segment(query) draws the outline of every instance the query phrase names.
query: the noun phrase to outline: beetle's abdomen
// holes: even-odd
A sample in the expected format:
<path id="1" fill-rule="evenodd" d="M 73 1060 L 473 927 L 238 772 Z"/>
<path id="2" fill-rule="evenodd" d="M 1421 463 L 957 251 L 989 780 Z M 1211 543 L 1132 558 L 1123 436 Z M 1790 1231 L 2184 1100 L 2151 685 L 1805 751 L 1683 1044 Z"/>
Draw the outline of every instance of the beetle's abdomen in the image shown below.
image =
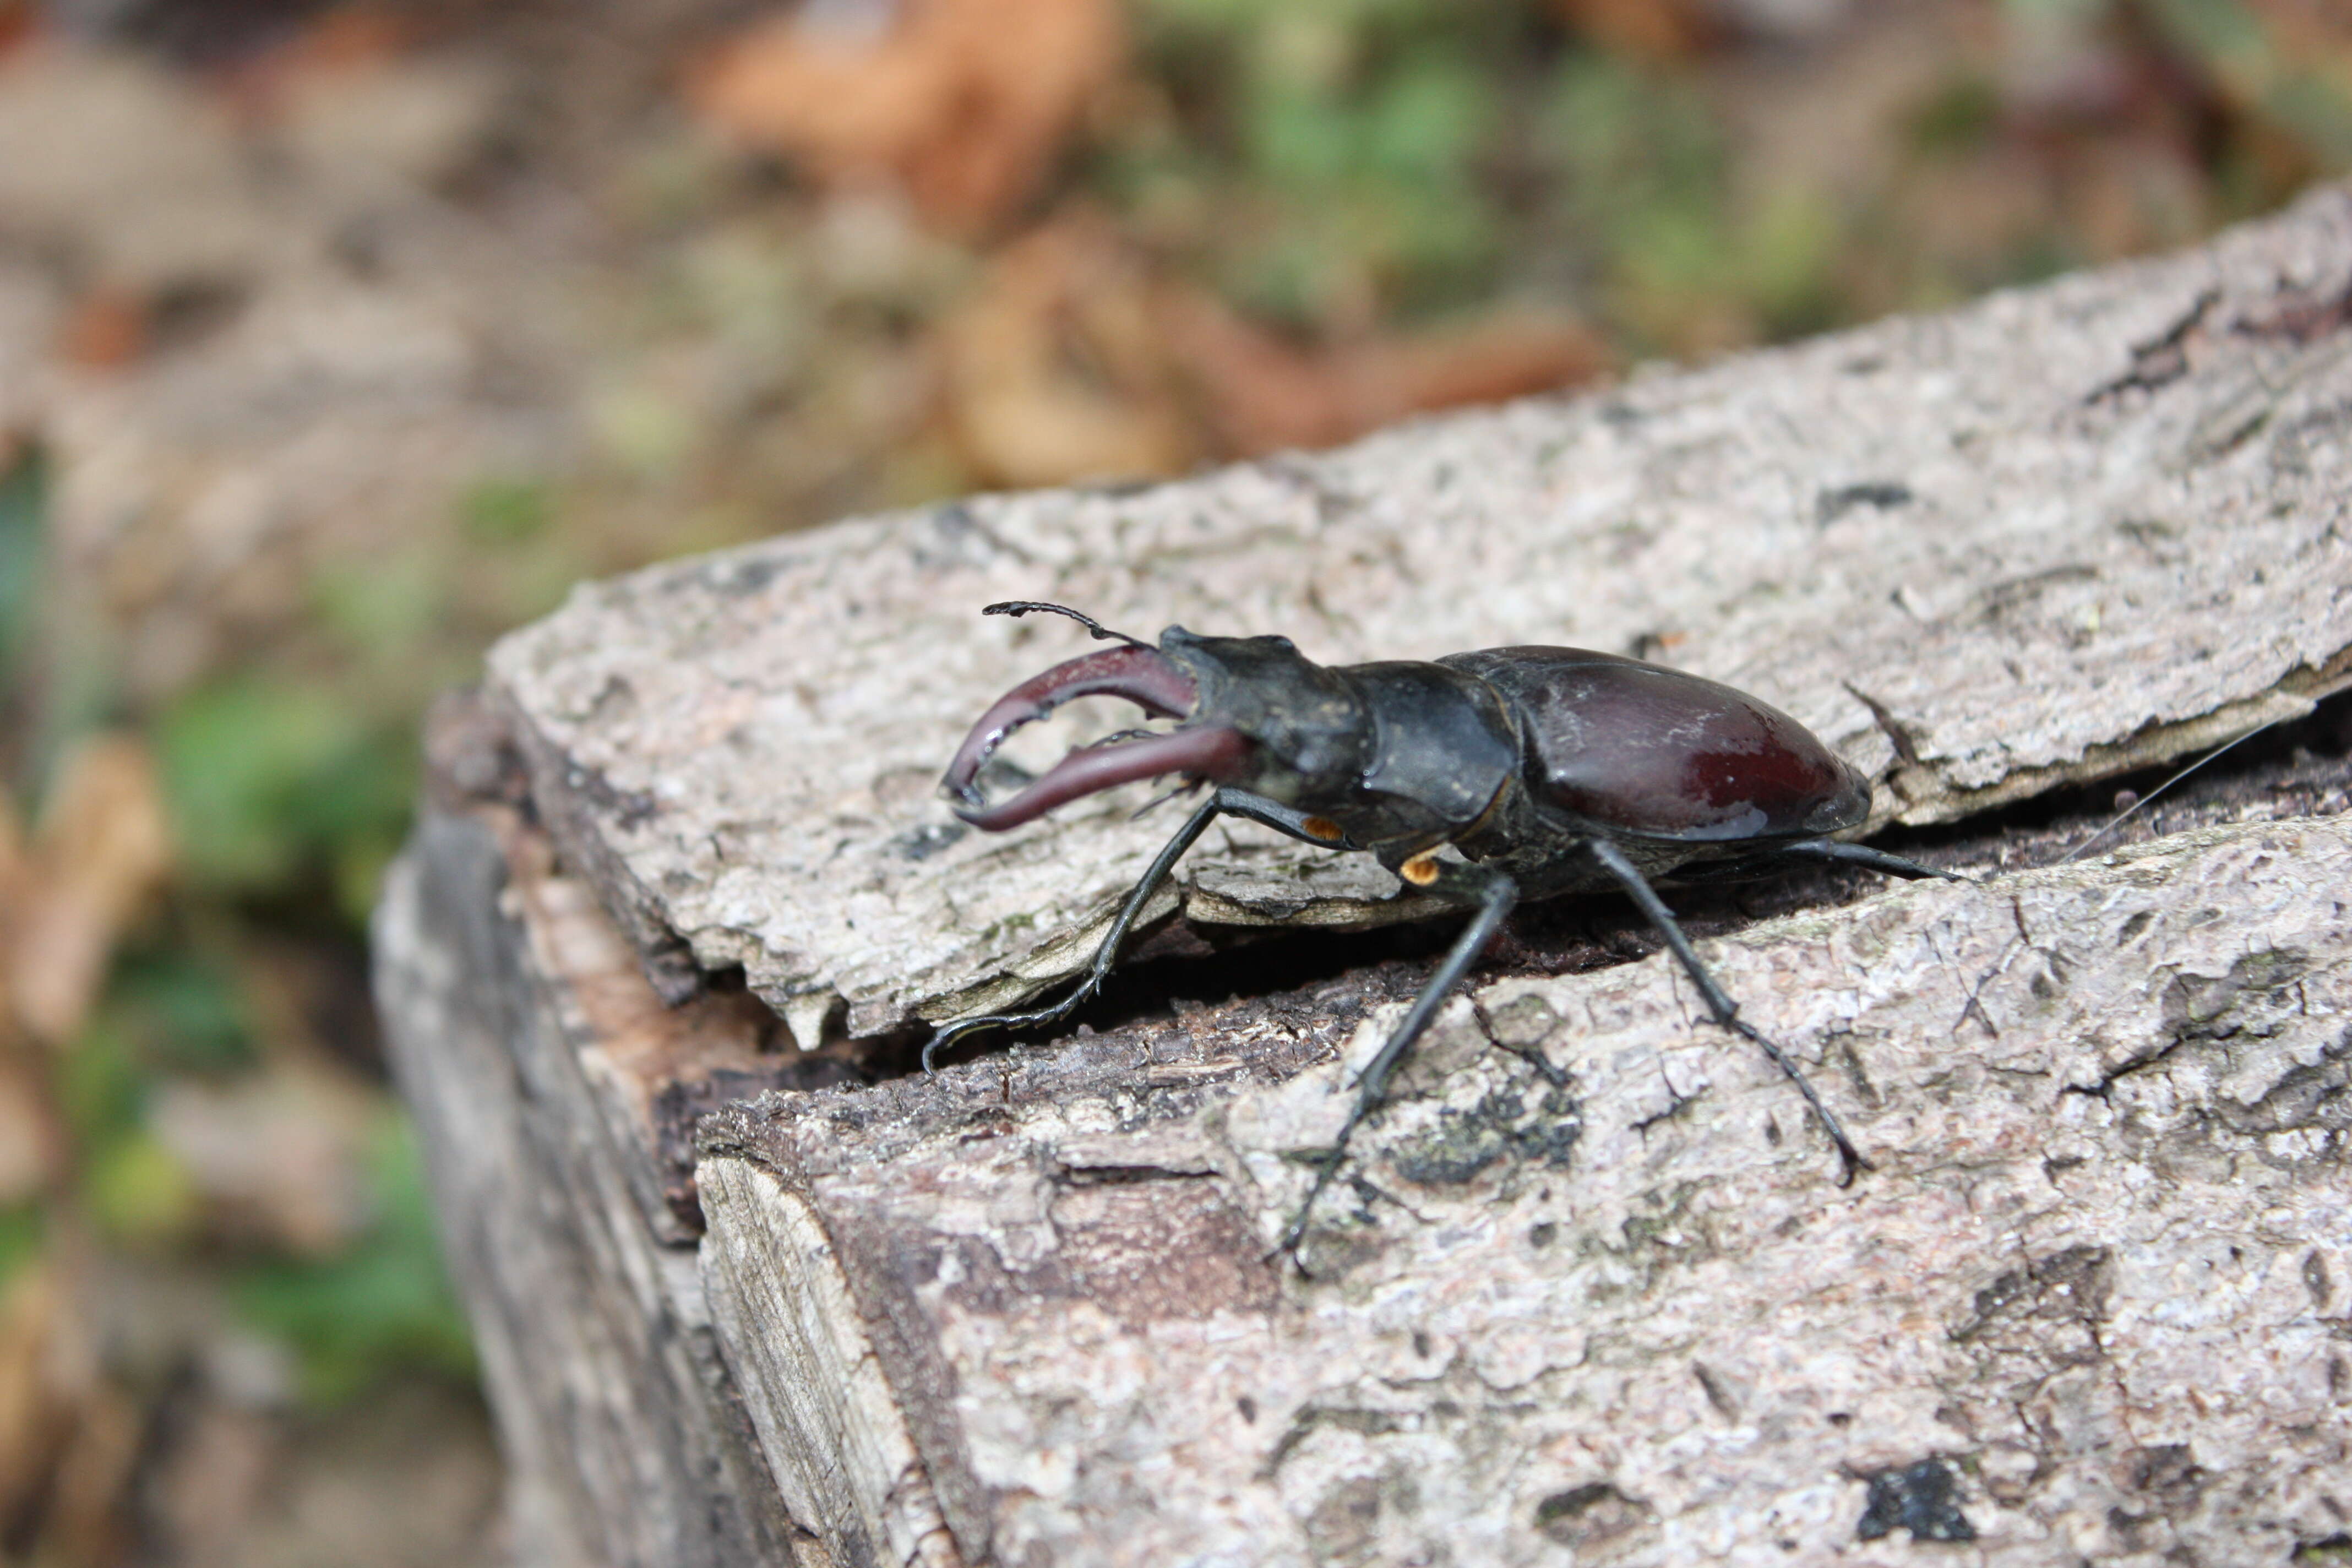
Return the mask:
<path id="1" fill-rule="evenodd" d="M 1619 834 L 1702 842 L 1815 836 L 1855 826 L 1868 814 L 1868 782 L 1795 720 L 1751 696 L 1696 676 L 1601 653 L 1560 647 L 1517 647 L 1450 656 L 1439 662 L 1481 678 L 1500 694 L 1521 727 L 1526 785 L 1539 802 Z"/>

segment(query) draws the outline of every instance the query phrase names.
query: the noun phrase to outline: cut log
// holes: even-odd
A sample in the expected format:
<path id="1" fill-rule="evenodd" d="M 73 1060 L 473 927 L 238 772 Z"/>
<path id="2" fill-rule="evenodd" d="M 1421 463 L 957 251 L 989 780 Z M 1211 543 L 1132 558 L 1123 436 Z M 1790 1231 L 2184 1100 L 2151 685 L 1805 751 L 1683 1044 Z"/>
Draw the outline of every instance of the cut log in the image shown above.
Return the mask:
<path id="1" fill-rule="evenodd" d="M 546 874 L 545 842 L 488 813 L 427 816 L 389 877 L 376 923 L 378 1003 L 394 1033 L 397 1081 L 424 1133 L 448 1261 L 469 1313 L 510 1477 L 509 1516 L 521 1563 L 555 1565 L 790 1563 L 792 1529 L 717 1357 L 690 1240 L 665 1188 L 687 1192 L 684 1168 L 659 1161 L 658 1097 L 693 1099 L 717 1083 L 749 1092 L 780 1080 L 755 1064 L 756 1032 L 737 1011 L 706 1003 L 666 1015 L 625 945 L 583 884 Z"/>
<path id="2" fill-rule="evenodd" d="M 834 528 L 592 587 L 494 652 L 483 697 L 435 728 L 435 797 L 378 917 L 379 988 L 516 1474 L 519 1545 L 544 1563 L 1075 1563 L 1914 1562 L 1916 1542 L 1969 1542 L 1982 1563 L 2274 1561 L 2352 1540 L 2352 841 L 2344 702 L 2209 771 L 2093 856 L 2054 864 L 2091 826 L 2078 785 L 2310 713 L 2352 668 L 2352 195 L 2335 189 L 2200 249 L 1594 395 L 1412 426 L 1339 454 L 1278 459 L 1155 489 L 996 498 Z M 1418 970 L 1410 941 L 1335 971 L 1292 942 L 1195 965 L 1167 990 L 1234 1001 L 1108 1009 L 1072 1034 L 908 1077 L 924 1023 L 1003 1004 L 1066 977 L 1162 834 L 1107 796 L 997 839 L 962 831 L 930 791 L 961 730 L 1007 685 L 1076 647 L 1059 625 L 982 623 L 970 612 L 999 597 L 1059 598 L 1131 630 L 1286 631 L 1328 661 L 1545 641 L 1636 652 L 1740 684 L 1801 717 L 1879 781 L 1878 822 L 1941 827 L 1914 847 L 1984 881 L 1886 889 L 1850 877 L 1699 907 L 1706 956 L 1751 1021 L 1806 1062 L 1876 1167 L 1842 1189 L 1825 1140 L 1762 1057 L 1707 1025 L 1685 979 L 1607 910 L 1528 918 L 1423 1045 L 1390 1107 L 1362 1130 L 1295 1267 L 1266 1256 Z M 1363 868 L 1238 827 L 1193 851 L 1150 943 L 1213 953 L 1238 926 L 1365 926 L 1416 910 Z"/>

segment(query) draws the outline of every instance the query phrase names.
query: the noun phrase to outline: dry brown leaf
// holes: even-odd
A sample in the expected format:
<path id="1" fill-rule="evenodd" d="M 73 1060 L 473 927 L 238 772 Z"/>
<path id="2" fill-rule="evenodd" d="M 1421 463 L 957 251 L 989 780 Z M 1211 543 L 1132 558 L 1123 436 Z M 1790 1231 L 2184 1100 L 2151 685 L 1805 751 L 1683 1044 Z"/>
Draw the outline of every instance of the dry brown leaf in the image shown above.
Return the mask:
<path id="1" fill-rule="evenodd" d="M 1334 445 L 1413 413 L 1500 400 L 1589 382 L 1612 369 L 1613 355 L 1595 332 L 1570 319 L 1530 312 L 1505 312 L 1470 326 L 1310 351 L 1287 343 L 1199 291 L 1181 291 L 1169 299 L 1170 339 L 1224 449 L 1234 455 Z"/>
<path id="2" fill-rule="evenodd" d="M 39 1506 L 85 1403 L 98 1384 L 95 1348 L 70 1301 L 71 1293 L 64 1268 L 53 1257 L 22 1266 L 0 1288 L 0 1526 L 12 1539 L 22 1535 L 30 1510 Z"/>
<path id="3" fill-rule="evenodd" d="M 22 826 L 9 793 L 0 789 L 0 912 L 10 907 L 11 890 L 18 879 L 29 872 Z"/>
<path id="4" fill-rule="evenodd" d="M 375 4 L 341 5 L 310 20 L 283 44 L 239 63 L 219 79 L 218 88 L 247 120 L 273 128 L 275 147 L 290 153 L 349 198 L 351 178 L 386 174 L 424 185 L 456 175 L 482 150 L 500 102 L 499 76 L 484 57 L 452 51 L 418 52 L 427 30 L 420 15 Z"/>
<path id="5" fill-rule="evenodd" d="M 151 1503 L 152 1526 L 164 1561 L 204 1568 L 229 1568 L 241 1561 L 239 1544 L 250 1535 L 256 1516 L 264 1505 L 272 1473 L 285 1462 L 285 1430 L 265 1414 L 207 1399 L 184 1418 L 187 1423 L 142 1486 Z"/>
<path id="6" fill-rule="evenodd" d="M 1610 53 L 1660 62 L 1680 60 L 1696 55 L 1715 41 L 1721 30 L 1716 10 L 1704 0 L 1553 0 L 1552 9 L 1563 23 Z"/>
<path id="7" fill-rule="evenodd" d="M 24 843 L 20 822 L 8 792 L 0 789 L 0 955 L 13 952 L 16 944 L 16 932 L 24 922 L 30 885 L 30 865 Z M 13 963 L 0 960 L 0 1050 L 14 1049 L 20 1037 L 18 1013 L 12 992 Z"/>
<path id="8" fill-rule="evenodd" d="M 184 1170 L 202 1200 L 208 1227 L 221 1238 L 300 1256 L 329 1257 L 346 1247 L 369 1218 L 369 1193 L 363 1163 L 378 1105 L 364 1089 L 332 1068 L 296 1061 L 219 1087 L 179 1079 L 162 1086 L 148 1110 L 148 1127 Z"/>
<path id="9" fill-rule="evenodd" d="M 1027 487 L 1180 472 L 1206 458 L 1334 445 L 1413 413 L 1492 401 L 1580 384 L 1608 371 L 1612 356 L 1595 333 L 1568 318 L 1507 310 L 1471 326 L 1321 348 L 1299 347 L 1247 321 L 1204 291 L 1171 277 L 1103 220 L 1082 214 L 1064 216 L 1000 253 L 984 289 L 944 327 L 950 423 L 964 460 L 991 482 Z"/>
<path id="10" fill-rule="evenodd" d="M 1158 288 L 1146 263 L 1099 221 L 1082 216 L 1060 219 L 1000 253 L 984 289 L 942 328 L 950 425 L 965 461 L 990 482 L 1022 487 L 1180 472 L 1202 455 L 1181 405 L 1175 370 L 1164 341 Z"/>
<path id="11" fill-rule="evenodd" d="M 115 369 L 130 363 L 143 355 L 150 342 L 150 314 L 146 300 L 138 292 L 117 285 L 100 284 L 86 291 L 67 312 L 58 347 L 59 355 L 70 363 L 91 369 Z"/>
<path id="12" fill-rule="evenodd" d="M 1003 219 L 1037 190 L 1052 161 L 1095 97 L 1116 79 L 1125 57 L 1125 33 L 1115 0 L 902 0 L 887 31 L 866 38 L 783 14 L 742 34 L 690 77 L 688 100 L 709 123 L 742 145 L 792 157 L 829 184 L 894 182 L 904 188 L 929 222 L 956 233 L 977 233 Z"/>
<path id="13" fill-rule="evenodd" d="M 25 1561 L 63 1564 L 101 1564 L 121 1560 L 125 1515 L 121 1505 L 138 1458 L 145 1423 L 138 1405 L 101 1378 L 96 1342 L 77 1305 L 74 1276 L 56 1250 L 19 1270 L 0 1286 L 0 1533 L 31 1547 Z"/>
<path id="14" fill-rule="evenodd" d="M 22 1046 L 0 1041 L 0 1207 L 15 1206 L 33 1199 L 45 1188 L 64 1158 L 63 1133 L 50 1110 L 37 1074 L 39 1067 Z"/>
<path id="15" fill-rule="evenodd" d="M 60 1045 L 78 1032 L 101 983 L 116 941 L 163 883 L 171 863 L 170 837 L 154 768 L 144 744 L 133 736 L 113 733 L 81 742 L 64 759 L 35 836 L 8 922 L 7 991 L 21 1024 L 37 1038 Z"/>
<path id="16" fill-rule="evenodd" d="M 2248 7 L 2262 20 L 2274 47 L 2288 58 L 2310 64 L 2328 63 L 2340 69 L 2352 64 L 2352 6 L 2344 0 L 2248 0 Z"/>
<path id="17" fill-rule="evenodd" d="M 58 33 L 0 58 L 0 203 L 15 244 L 74 257 L 77 276 L 121 286 L 144 300 L 184 289 L 231 287 L 249 276 L 278 240 L 283 223 L 261 198 L 250 159 L 224 105 L 188 79 L 138 55 L 77 47 Z M 16 148 L 37 148 L 38 156 L 11 155 Z"/>
<path id="18" fill-rule="evenodd" d="M 240 61 L 217 76 L 215 85 L 241 111 L 265 119 L 271 115 L 278 100 L 308 79 L 373 69 L 395 59 L 415 42 L 419 30 L 415 19 L 385 6 L 362 3 L 337 5 L 311 18 L 281 43 Z"/>
<path id="19" fill-rule="evenodd" d="M 89 1390 L 56 1468 L 34 1561 L 93 1565 L 122 1562 L 127 1554 L 130 1520 L 124 1503 L 140 1458 L 147 1425 L 142 1407 L 123 1392 L 101 1383 Z"/>
<path id="20" fill-rule="evenodd" d="M 21 1515 L 45 1485 L 59 1418 L 50 1373 L 50 1342 L 59 1313 L 53 1279 L 46 1265 L 24 1268 L 0 1288 L 0 1526 L 16 1534 Z"/>
<path id="21" fill-rule="evenodd" d="M 29 41 L 37 30 L 38 17 L 32 0 L 0 0 L 0 57 L 5 57 L 13 49 Z"/>

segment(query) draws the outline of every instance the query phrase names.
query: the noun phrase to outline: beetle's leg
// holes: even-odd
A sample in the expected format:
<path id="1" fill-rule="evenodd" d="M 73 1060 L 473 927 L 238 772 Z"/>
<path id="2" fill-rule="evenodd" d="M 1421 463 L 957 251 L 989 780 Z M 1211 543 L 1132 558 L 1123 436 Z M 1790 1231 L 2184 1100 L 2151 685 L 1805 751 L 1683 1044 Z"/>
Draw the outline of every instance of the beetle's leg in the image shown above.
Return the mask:
<path id="1" fill-rule="evenodd" d="M 1765 880 L 1787 874 L 1791 868 L 1787 861 L 1775 853 L 1763 853 L 1723 858 L 1687 862 L 1675 868 L 1668 878 L 1676 886 L 1712 886 Z"/>
<path id="2" fill-rule="evenodd" d="M 1975 879 L 1954 872 L 1932 868 L 1863 845 L 1819 837 L 1781 846 L 1774 853 L 1785 857 L 1855 865 L 1908 879 L 1937 879 L 1971 884 Z"/>
<path id="3" fill-rule="evenodd" d="M 1319 847 L 1339 850 L 1356 850 L 1365 847 L 1349 840 L 1344 830 L 1331 819 L 1296 810 L 1262 796 L 1230 789 L 1221 792 L 1224 812 L 1263 824 L 1299 840 Z"/>
<path id="4" fill-rule="evenodd" d="M 1228 809 L 1222 790 L 1200 805 L 1159 853 L 1123 903 L 1077 987 L 1057 1004 L 1033 1011 L 964 1019 L 940 1027 L 923 1048 L 921 1062 L 926 1072 L 933 1071 L 933 1058 L 940 1049 L 968 1034 L 989 1028 L 1014 1028 L 1059 1021 L 1098 988 L 1116 960 L 1117 952 L 1152 895 L 1166 879 L 1177 860 L 1189 849 L 1218 815 Z"/>
<path id="5" fill-rule="evenodd" d="M 1794 862 L 1850 864 L 1911 879 L 1933 878 L 1975 885 L 1975 878 L 1928 867 L 1866 847 L 1823 838 L 1800 841 L 1748 855 L 1688 863 L 1676 867 L 1670 877 L 1676 884 L 1696 885 L 1759 880 L 1790 872 Z"/>
<path id="6" fill-rule="evenodd" d="M 1613 877 L 1659 932 L 1701 994 L 1716 1024 L 1757 1044 L 1793 1083 L 1832 1138 L 1841 1158 L 1840 1185 L 1850 1184 L 1857 1171 L 1873 1168 L 1854 1146 L 1839 1121 L 1797 1065 L 1772 1039 L 1738 1017 L 1738 1007 L 1706 968 L 1672 914 L 1643 875 L 1614 843 L 1598 837 L 1586 840 L 1587 849 L 1601 868 Z"/>
<path id="7" fill-rule="evenodd" d="M 1336 1175 L 1354 1131 L 1382 1101 L 1388 1081 L 1447 997 L 1496 933 L 1518 898 L 1517 884 L 1502 873 L 1476 865 L 1442 862 L 1424 858 L 1408 865 L 1433 868 L 1433 880 L 1412 882 L 1423 890 L 1477 905 L 1475 912 L 1395 1030 L 1357 1079 L 1357 1099 L 1324 1157 L 1311 1188 L 1275 1250 L 1292 1253 L 1304 1234 L 1314 1205 Z"/>

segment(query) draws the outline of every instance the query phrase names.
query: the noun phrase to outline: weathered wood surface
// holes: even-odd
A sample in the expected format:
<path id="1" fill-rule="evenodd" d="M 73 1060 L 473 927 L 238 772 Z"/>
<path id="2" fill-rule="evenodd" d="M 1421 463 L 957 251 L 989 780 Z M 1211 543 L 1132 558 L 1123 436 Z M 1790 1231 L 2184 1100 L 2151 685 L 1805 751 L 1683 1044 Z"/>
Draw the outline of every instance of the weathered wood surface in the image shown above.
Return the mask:
<path id="1" fill-rule="evenodd" d="M 1343 1073 L 1394 1012 L 1368 1009 L 1362 976 L 1160 1018 L 917 1080 L 775 1096 L 707 1123 L 702 1252 L 662 1244 L 676 1201 L 641 1169 L 662 1142 L 617 1063 L 684 1083 L 725 1071 L 784 1082 L 821 1063 L 752 1050 L 760 1029 L 720 998 L 664 1013 L 618 932 L 509 812 L 433 816 L 394 879 L 379 927 L 383 993 L 405 1087 L 419 1110 L 519 1485 L 518 1544 L 532 1563 L 1906 1562 L 1899 1505 L 1930 1534 L 1974 1536 L 1978 1563 L 2268 1562 L 2335 1535 L 2352 1433 L 2352 1229 L 2342 1145 L 2352 1122 L 2346 885 L 2351 778 L 2339 753 L 2180 809 L 2228 823 L 1979 889 L 1908 888 L 1766 922 L 1710 951 L 1759 1022 L 1801 1046 L 1882 1168 L 1845 1193 L 1785 1084 L 1699 1025 L 1680 977 L 1655 960 L 1566 978 L 1492 981 L 1453 1008 L 1310 1247 L 1311 1282 L 1266 1268 L 1262 1248 L 1305 1179 L 1285 1154 L 1328 1134 Z"/>
<path id="2" fill-rule="evenodd" d="M 1602 912 L 1513 934 L 1526 962 L 1599 972 L 1487 979 L 1450 1009 L 1396 1107 L 1366 1129 L 1297 1276 L 1264 1260 L 1359 1061 L 1418 973 L 1402 963 L 1256 994 L 870 1087 L 808 1088 L 858 1050 L 801 1056 L 714 969 L 737 963 L 799 1037 L 873 1034 L 1042 983 L 1164 833 L 1108 806 L 993 841 L 951 833 L 929 789 L 960 730 L 997 689 L 1081 644 L 967 616 L 991 597 L 1062 595 L 1137 628 L 1286 629 L 1332 658 L 1544 637 L 1648 651 L 1758 689 L 1813 722 L 1881 777 L 1883 807 L 1934 823 L 2298 711 L 2344 674 L 2352 427 L 2352 201 L 2334 191 L 2200 251 L 1567 403 L 1530 405 L 1139 493 L 1007 498 L 829 531 L 590 589 L 495 656 L 488 700 L 436 754 L 443 792 L 379 920 L 381 987 L 522 1489 L 523 1545 L 547 1563 L 1485 1563 L 2274 1561 L 2352 1531 L 2352 1283 L 2345 736 L 2150 816 L 2181 832 L 2089 863 L 1943 889 L 1814 879 L 1757 924 L 1722 898 L 1700 908 L 1711 956 L 1752 1017 L 1807 1060 L 1880 1168 L 1847 1191 L 1785 1084 L 1699 1021 L 1685 985 Z M 1194 851 L 1186 921 L 1379 919 L 1374 882 L 1289 878 L 1292 855 L 1240 834 Z M 1962 826 L 1933 854 L 1984 869 L 2047 863 L 2069 834 L 2011 819 Z M 766 1083 L 793 1089 L 706 1121 L 703 1163 L 687 1180 L 691 1113 Z"/>
<path id="3" fill-rule="evenodd" d="M 2341 527 L 2352 478 L 2352 193 L 2336 188 L 2200 249 L 1587 395 L 1415 426 L 1327 457 L 1288 457 L 1145 490 L 991 497 L 823 531 L 592 586 L 493 653 L 490 688 L 520 734 L 539 807 L 679 993 L 694 972 L 739 965 L 807 1045 L 829 1027 L 859 1037 L 1001 1005 L 1072 971 L 1160 837 L 1127 822 L 1142 786 L 1074 806 L 1007 839 L 966 833 L 934 795 L 951 743 L 1001 689 L 1085 645 L 1065 624 L 982 622 L 978 606 L 1005 597 L 1061 599 L 1132 630 L 1288 631 L 1316 658 L 1418 657 L 1523 641 L 1642 651 L 1755 691 L 1802 719 L 1882 782 L 1879 810 L 1923 824 L 2193 749 L 2300 706 L 2343 679 L 2352 649 L 2352 540 Z M 1200 921 L 1378 919 L 1383 877 L 1238 824 L 1214 832 L 1172 894 Z"/>
<path id="4" fill-rule="evenodd" d="M 1173 1024 L 858 1093 L 772 1098 L 706 1121 L 704 1275 L 731 1364 L 790 1505 L 860 1563 L 1916 1563 L 1906 1528 L 1869 1541 L 1873 1482 L 1912 1503 L 1911 1527 L 1994 1564 L 2275 1562 L 2343 1531 L 2352 1498 L 2352 820 L 2205 829 L 2065 870 L 2018 873 L 1984 887 L 1909 886 L 1835 912 L 1780 918 L 1714 947 L 1711 959 L 1752 1020 L 1811 1060 L 1878 1170 L 1840 1191 L 1828 1149 L 1766 1062 L 1706 1028 L 1686 983 L 1661 958 L 1585 976 L 1498 981 L 1452 1005 L 1397 1104 L 1359 1139 L 1351 1184 L 1310 1241 L 1306 1281 L 1265 1258 L 1309 1174 L 1291 1155 L 1327 1141 L 1348 1103 L 1342 1060 L 1273 1082 L 1297 1053 L 1290 1030 Z M 1343 1059 L 1360 1066 L 1400 1009 L 1384 1007 L 1358 1030 Z"/>
<path id="5" fill-rule="evenodd" d="M 632 951 L 583 884 L 556 874 L 545 841 L 500 807 L 457 815 L 431 811 L 390 875 L 375 925 L 376 988 L 399 1084 L 425 1137 L 447 1258 L 467 1305 L 511 1479 L 509 1509 L 519 1562 L 539 1568 L 585 1568 L 619 1563 L 706 1568 L 789 1562 L 792 1530 L 717 1358 L 689 1241 L 699 1226 L 682 1171 L 662 1158 L 652 1094 L 695 1098 L 714 1080 L 739 1092 L 826 1079 L 806 1058 L 758 1058 L 759 1026 L 720 998 L 667 1012 L 651 994 Z"/>

